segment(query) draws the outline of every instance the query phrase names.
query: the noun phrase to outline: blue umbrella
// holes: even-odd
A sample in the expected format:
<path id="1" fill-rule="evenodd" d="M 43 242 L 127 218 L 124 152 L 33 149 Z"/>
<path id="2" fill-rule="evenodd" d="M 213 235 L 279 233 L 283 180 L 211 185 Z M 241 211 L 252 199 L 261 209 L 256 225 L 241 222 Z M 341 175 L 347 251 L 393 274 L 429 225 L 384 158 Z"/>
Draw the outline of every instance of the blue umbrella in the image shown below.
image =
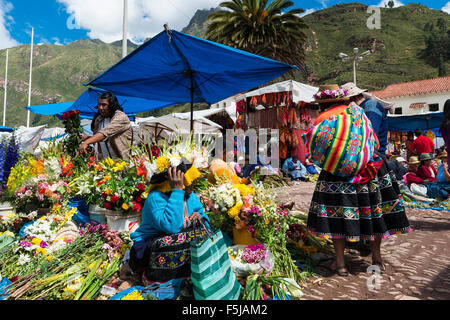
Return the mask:
<path id="1" fill-rule="evenodd" d="M 90 88 L 84 92 L 76 101 L 53 104 L 39 105 L 25 107 L 33 113 L 44 115 L 58 115 L 60 116 L 64 113 L 71 110 L 80 110 L 82 118 L 87 118 L 92 119 L 97 112 L 96 108 L 99 96 L 106 91 L 101 89 L 94 88 Z M 117 95 L 118 102 L 123 108 L 125 113 L 130 116 L 139 113 L 173 105 L 174 104 L 166 101 L 158 101 L 126 96 Z"/>
<path id="2" fill-rule="evenodd" d="M 277 61 L 232 48 L 227 46 L 172 30 L 165 25 L 166 29 L 142 45 L 109 69 L 87 84 L 92 86 L 109 90 L 121 95 L 168 101 L 175 103 L 191 102 L 191 132 L 193 124 L 193 103 L 197 102 L 214 103 L 239 93 L 252 89 L 280 76 L 296 67 Z"/>

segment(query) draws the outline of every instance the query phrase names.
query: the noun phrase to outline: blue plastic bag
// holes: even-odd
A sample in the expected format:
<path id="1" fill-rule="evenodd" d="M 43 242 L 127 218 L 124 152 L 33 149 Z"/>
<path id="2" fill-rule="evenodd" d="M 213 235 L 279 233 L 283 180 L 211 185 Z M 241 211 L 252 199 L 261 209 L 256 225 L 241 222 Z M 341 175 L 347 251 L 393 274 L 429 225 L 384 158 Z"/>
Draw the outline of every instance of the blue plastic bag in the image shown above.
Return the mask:
<path id="1" fill-rule="evenodd" d="M 154 283 L 146 287 L 138 286 L 132 287 L 122 291 L 112 297 L 110 300 L 120 300 L 127 295 L 135 291 L 139 291 L 143 297 L 147 297 L 149 295 L 158 300 L 173 300 L 177 299 L 180 295 L 181 288 L 183 284 L 188 281 L 185 279 L 174 279 L 164 283 Z"/>
<path id="2" fill-rule="evenodd" d="M 22 237 L 26 237 L 25 231 L 24 233 L 26 227 L 28 227 L 28 226 L 33 224 L 36 221 L 32 221 L 30 222 L 29 222 L 22 226 L 22 227 L 19 232 L 19 236 Z"/>
<path id="3" fill-rule="evenodd" d="M 8 296 L 8 294 L 6 294 L 6 287 L 12 283 L 10 280 L 5 277 L 4 276 L 0 282 L 0 300 L 5 300 Z"/>

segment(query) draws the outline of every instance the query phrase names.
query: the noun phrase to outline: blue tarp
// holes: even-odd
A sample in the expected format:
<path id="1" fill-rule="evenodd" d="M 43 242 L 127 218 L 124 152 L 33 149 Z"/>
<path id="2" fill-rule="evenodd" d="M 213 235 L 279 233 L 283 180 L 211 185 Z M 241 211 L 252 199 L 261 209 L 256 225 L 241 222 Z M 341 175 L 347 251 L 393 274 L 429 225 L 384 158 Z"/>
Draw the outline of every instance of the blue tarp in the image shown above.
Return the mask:
<path id="1" fill-rule="evenodd" d="M 92 81 L 88 85 L 109 90 L 121 95 L 169 101 L 174 103 L 201 102 L 212 104 L 242 92 L 252 89 L 278 77 L 296 67 L 284 63 L 256 55 L 203 39 L 172 30 L 167 30 L 160 33 L 142 45 Z"/>
<path id="2" fill-rule="evenodd" d="M 14 131 L 14 128 L 10 127 L 0 126 L 0 132 L 10 132 Z"/>
<path id="3" fill-rule="evenodd" d="M 417 129 L 421 129 L 423 131 L 431 130 L 432 131 L 438 131 L 443 119 L 443 112 L 438 112 L 436 113 L 430 113 L 417 115 L 403 116 L 388 116 L 388 126 L 390 131 L 395 131 L 402 132 L 413 131 Z"/>
<path id="4" fill-rule="evenodd" d="M 44 115 L 58 115 L 60 116 L 64 113 L 71 110 L 80 110 L 82 118 L 92 119 L 97 111 L 96 106 L 97 106 L 98 98 L 105 90 L 94 88 L 88 88 L 75 102 L 68 102 L 53 104 L 31 106 L 25 108 L 34 113 Z M 129 116 L 134 114 L 174 105 L 172 103 L 165 101 L 158 101 L 126 96 L 117 95 L 118 100 L 120 105 L 124 108 L 124 112 Z"/>

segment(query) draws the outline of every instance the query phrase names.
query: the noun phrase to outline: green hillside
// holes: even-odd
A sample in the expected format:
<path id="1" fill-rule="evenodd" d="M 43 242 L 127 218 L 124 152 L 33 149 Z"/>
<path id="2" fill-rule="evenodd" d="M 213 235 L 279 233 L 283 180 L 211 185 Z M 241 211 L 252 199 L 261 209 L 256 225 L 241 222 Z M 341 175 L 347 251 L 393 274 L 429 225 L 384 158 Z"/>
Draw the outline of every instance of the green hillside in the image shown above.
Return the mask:
<path id="1" fill-rule="evenodd" d="M 450 15 L 438 10 L 434 10 L 418 4 L 412 4 L 396 8 L 381 8 L 381 29 L 370 30 L 366 24 L 371 14 L 367 12 L 367 6 L 357 3 L 338 5 L 316 12 L 305 17 L 305 22 L 311 27 L 307 31 L 308 37 L 306 65 L 308 71 L 301 78 L 313 84 L 334 83 L 342 84 L 349 81 L 353 81 L 353 64 L 349 62 L 343 62 L 337 57 L 340 52 L 350 54 L 354 47 L 358 47 L 361 53 L 369 49 L 373 52 L 357 65 L 357 85 L 371 90 L 382 89 L 392 83 L 403 82 L 438 77 L 438 70 L 426 62 L 422 54 L 426 46 L 425 41 L 430 32 L 424 30 L 427 23 L 437 24 L 439 17 L 447 21 L 447 30 L 450 30 Z M 449 60 L 446 65 L 450 66 Z"/>
<path id="2" fill-rule="evenodd" d="M 353 67 L 351 62 L 343 62 L 337 57 L 340 52 L 350 54 L 355 46 L 362 52 L 370 49 L 372 53 L 357 65 L 357 85 L 372 90 L 382 89 L 389 84 L 437 77 L 439 69 L 423 55 L 426 47 L 425 38 L 431 34 L 430 25 L 437 26 L 439 20 L 446 22 L 446 30 L 450 30 L 450 15 L 438 10 L 433 10 L 418 4 L 412 4 L 393 9 L 381 8 L 381 29 L 369 30 L 366 25 L 367 20 L 371 14 L 367 12 L 367 6 L 357 3 L 339 4 L 313 13 L 303 18 L 310 28 L 306 32 L 308 36 L 305 67 L 293 75 L 297 80 L 314 85 L 329 83 L 341 84 L 353 80 Z M 121 56 L 121 40 L 107 45 L 99 40 L 88 40 L 84 39 L 65 46 L 51 45 L 34 45 L 32 105 L 72 101 L 87 89 L 84 84 L 120 60 Z M 28 94 L 29 60 L 30 45 L 22 45 L 9 50 L 9 62 L 8 77 L 9 81 L 6 126 L 26 125 L 26 109 Z M 202 37 L 205 33 L 207 16 L 216 9 L 198 10 L 183 32 Z M 47 124 L 51 126 L 62 126 L 56 117 L 42 116 L 31 114 L 32 126 Z M 3 117 L 3 83 L 5 72 L 5 50 L 0 50 L 0 113 Z M 160 115 L 172 112 L 181 112 L 189 110 L 189 104 L 184 104 L 139 115 L 139 116 Z M 450 62 L 447 55 L 446 69 L 450 71 Z M 129 42 L 128 50 L 132 51 L 136 46 Z"/>

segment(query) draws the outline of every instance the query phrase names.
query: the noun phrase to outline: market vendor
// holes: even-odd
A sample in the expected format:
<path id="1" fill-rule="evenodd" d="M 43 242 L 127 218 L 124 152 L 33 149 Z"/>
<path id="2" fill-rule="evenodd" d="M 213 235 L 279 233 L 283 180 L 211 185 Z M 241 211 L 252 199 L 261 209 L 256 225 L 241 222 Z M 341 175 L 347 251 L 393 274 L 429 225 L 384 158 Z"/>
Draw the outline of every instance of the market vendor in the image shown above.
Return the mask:
<path id="1" fill-rule="evenodd" d="M 90 137 L 84 136 L 83 141 L 79 149 L 81 153 L 86 154 L 88 145 L 97 143 L 97 151 L 99 159 L 110 158 L 115 159 L 119 158 L 124 159 L 128 159 L 130 152 L 130 147 L 136 143 L 134 138 L 130 120 L 123 110 L 114 94 L 110 92 L 106 92 L 101 94 L 98 100 L 98 112 L 94 117 L 91 126 L 94 135 Z"/>
<path id="2" fill-rule="evenodd" d="M 305 177 L 307 171 L 304 165 L 300 162 L 298 158 L 294 155 L 292 158 L 288 158 L 283 165 L 282 170 L 291 177 L 292 181 L 303 180 L 301 181 L 305 181 L 309 180 Z"/>
<path id="3" fill-rule="evenodd" d="M 151 282 L 165 282 L 177 278 L 190 277 L 189 241 L 189 237 L 194 227 L 194 221 L 204 220 L 210 221 L 204 211 L 203 206 L 196 194 L 192 192 L 192 182 L 202 174 L 193 166 L 181 166 L 171 167 L 165 172 L 152 177 L 151 183 L 153 191 L 151 191 L 145 202 L 142 214 L 142 222 L 138 229 L 129 236 L 134 241 L 130 254 L 130 260 L 129 265 L 133 273 L 146 285 Z"/>

